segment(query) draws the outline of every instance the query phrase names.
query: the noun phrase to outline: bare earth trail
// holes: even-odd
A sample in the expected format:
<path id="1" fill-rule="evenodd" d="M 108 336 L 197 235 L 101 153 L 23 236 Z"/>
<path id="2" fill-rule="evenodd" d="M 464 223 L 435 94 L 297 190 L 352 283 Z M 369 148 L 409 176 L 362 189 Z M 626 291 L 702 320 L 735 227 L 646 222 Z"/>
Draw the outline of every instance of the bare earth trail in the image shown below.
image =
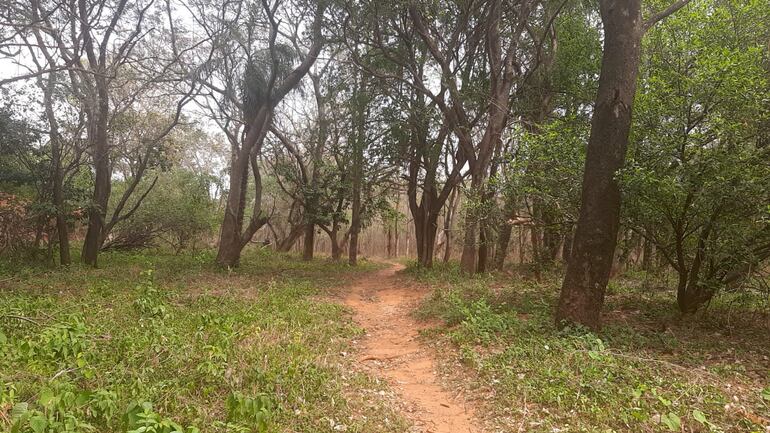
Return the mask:
<path id="1" fill-rule="evenodd" d="M 355 281 L 351 289 L 344 295 L 343 303 L 354 310 L 354 320 L 367 331 L 359 345 L 358 361 L 374 375 L 388 381 L 403 400 L 403 415 L 414 424 L 413 432 L 428 433 L 483 433 L 474 418 L 474 410 L 463 401 L 462 396 L 454 395 L 442 387 L 436 373 L 436 365 L 430 350 L 418 341 L 419 330 L 429 327 L 412 318 L 410 314 L 428 291 L 424 288 L 406 287 L 396 273 L 404 266 L 392 264 L 389 268 L 367 275 Z"/>

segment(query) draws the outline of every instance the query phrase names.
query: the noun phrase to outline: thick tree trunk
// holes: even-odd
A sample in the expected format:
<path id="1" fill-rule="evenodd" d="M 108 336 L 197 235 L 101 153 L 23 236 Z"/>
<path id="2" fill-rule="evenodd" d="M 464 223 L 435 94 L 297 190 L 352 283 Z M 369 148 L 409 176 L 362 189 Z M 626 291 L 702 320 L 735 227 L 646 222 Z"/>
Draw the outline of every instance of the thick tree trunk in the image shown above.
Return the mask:
<path id="1" fill-rule="evenodd" d="M 581 197 L 581 206 L 574 239 L 571 258 L 567 267 L 556 315 L 557 326 L 562 326 L 573 323 L 597 330 L 600 325 L 600 316 L 606 288 L 611 270 L 618 232 L 621 201 L 620 188 L 614 176 L 624 163 L 627 147 L 638 71 L 643 24 L 641 18 L 641 0 L 630 0 L 623 2 L 600 0 L 600 7 L 605 36 L 603 57 L 597 97 L 593 115 L 591 132 L 588 143 Z"/>
<path id="2" fill-rule="evenodd" d="M 517 209 L 517 202 L 516 198 L 513 194 L 507 193 L 504 199 L 503 212 L 503 219 L 498 229 L 498 235 L 496 253 L 493 265 L 494 269 L 499 270 L 503 268 L 508 252 L 513 226 L 510 221 L 515 217 Z"/>
<path id="3" fill-rule="evenodd" d="M 234 267 L 238 266 L 242 248 L 241 243 L 242 217 L 243 209 L 245 205 L 242 192 L 245 188 L 243 180 L 246 179 L 248 166 L 248 159 L 242 155 L 237 155 L 234 160 L 231 166 L 229 185 L 229 191 L 224 213 L 224 217 L 220 231 L 220 238 L 216 260 L 218 264 L 224 267 Z"/>
<path id="4" fill-rule="evenodd" d="M 315 239 L 315 228 L 314 224 L 310 223 L 306 223 L 305 225 L 303 245 L 303 255 L 302 257 L 304 261 L 311 261 L 314 255 Z"/>
<path id="5" fill-rule="evenodd" d="M 497 242 L 497 249 L 493 266 L 497 270 L 502 270 L 507 256 L 513 226 L 506 221 L 500 226 Z"/>
<path id="6" fill-rule="evenodd" d="M 107 133 L 109 109 L 109 100 L 106 88 L 102 90 L 100 85 L 98 113 L 91 113 L 92 130 L 89 134 L 92 141 L 92 155 L 95 174 L 94 181 L 94 188 L 91 206 L 89 210 L 88 226 L 81 255 L 81 261 L 92 266 L 97 266 L 98 254 L 104 239 L 104 227 L 111 189 L 111 170 L 109 146 Z"/>
<path id="7" fill-rule="evenodd" d="M 432 267 L 434 256 L 434 251 L 436 243 L 437 232 L 438 212 L 418 212 L 419 219 L 414 218 L 414 223 L 416 239 L 416 244 L 418 259 L 418 263 L 422 266 L 428 268 Z"/>
<path id="8" fill-rule="evenodd" d="M 398 223 L 397 220 L 394 226 L 394 255 L 395 257 L 399 257 L 399 244 L 400 246 L 399 229 Z M 398 201 L 397 203 L 397 209 L 398 207 Z"/>
<path id="9" fill-rule="evenodd" d="M 339 226 L 334 224 L 334 227 L 330 230 L 329 234 L 331 246 L 331 256 L 333 261 L 338 261 L 341 259 L 342 251 L 338 238 L 339 230 Z"/>
<path id="10" fill-rule="evenodd" d="M 553 209 L 544 208 L 543 211 L 543 222 L 544 224 L 542 232 L 542 252 L 541 263 L 547 266 L 553 264 L 558 256 L 558 252 L 561 239 L 560 231 L 557 227 L 558 223 L 553 213 Z"/>

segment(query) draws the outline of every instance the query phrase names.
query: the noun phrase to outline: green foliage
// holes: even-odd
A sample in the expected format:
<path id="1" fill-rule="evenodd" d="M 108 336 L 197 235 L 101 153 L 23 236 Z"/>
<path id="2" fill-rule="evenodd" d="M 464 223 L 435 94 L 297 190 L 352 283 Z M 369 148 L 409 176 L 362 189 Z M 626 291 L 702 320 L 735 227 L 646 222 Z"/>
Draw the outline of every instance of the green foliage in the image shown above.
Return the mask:
<path id="1" fill-rule="evenodd" d="M 241 268 L 225 273 L 211 264 L 211 250 L 195 254 L 168 255 L 108 252 L 101 257 L 102 269 L 73 264 L 71 268 L 45 272 L 9 268 L 17 273 L 3 274 L 0 281 L 12 281 L 13 288 L 0 301 L 0 430 L 18 432 L 136 432 L 193 433 L 201 431 L 256 433 L 286 431 L 315 433 L 334 432 L 324 417 L 342 421 L 353 432 L 401 432 L 403 425 L 384 405 L 364 401 L 368 393 L 383 387 L 349 370 L 350 338 L 360 333 L 340 306 L 318 300 L 319 290 L 354 272 L 372 270 L 366 263 L 358 269 L 323 262 L 307 263 L 293 257 L 259 251 L 245 252 Z M 392 421 L 386 425 L 378 421 L 386 417 Z M 29 318 L 33 323 L 6 316 Z"/>
<path id="2" fill-rule="evenodd" d="M 207 236 L 212 234 L 218 217 L 215 201 L 210 196 L 213 179 L 208 175 L 195 173 L 185 169 L 178 168 L 165 172 L 157 173 L 158 179 L 155 185 L 135 213 L 117 225 L 113 231 L 113 238 L 106 243 L 105 249 L 131 249 L 142 248 L 158 244 L 167 246 L 177 253 L 188 248 L 194 250 Z M 148 188 L 154 180 L 154 176 L 148 175 L 139 188 Z M 117 184 L 113 196 L 116 201 L 120 196 L 125 184 Z"/>
<path id="3" fill-rule="evenodd" d="M 763 258 L 756 248 L 765 245 L 770 238 L 766 209 L 770 187 L 770 170 L 766 162 L 770 154 L 759 140 L 770 119 L 768 115 L 770 84 L 767 73 L 765 37 L 735 30 L 754 28 L 767 30 L 767 12 L 770 6 L 766 1 L 741 2 L 737 1 L 709 2 L 693 2 L 685 12 L 673 16 L 657 27 L 647 36 L 642 76 L 635 108 L 630 159 L 621 176 L 625 196 L 624 203 L 628 223 L 651 241 L 683 278 L 680 282 L 709 295 L 728 283 L 730 273 L 745 267 L 754 268 Z"/>
<path id="4" fill-rule="evenodd" d="M 227 413 L 228 422 L 237 421 L 249 425 L 254 426 L 256 432 L 262 432 L 267 431 L 271 414 L 272 413 L 274 404 L 267 394 L 261 394 L 251 398 L 237 392 L 230 395 L 227 401 Z"/>
<path id="5" fill-rule="evenodd" d="M 735 329 L 754 337 L 713 340 L 703 339 L 704 332 L 729 333 L 720 322 L 681 325 L 667 332 L 659 331 L 659 324 L 670 320 L 671 293 L 638 291 L 616 280 L 621 287 L 608 300 L 607 310 L 612 312 L 601 335 L 582 329 L 555 330 L 552 315 L 560 280 L 555 275 L 539 284 L 503 276 L 495 278 L 463 278 L 441 270 L 413 273 L 423 283 L 433 284 L 435 291 L 420 307 L 421 316 L 443 319 L 445 325 L 431 332 L 431 342 L 439 344 L 441 354 L 453 353 L 449 360 L 443 357 L 448 373 L 456 372 L 453 361 L 461 361 L 476 373 L 470 380 L 464 371 L 467 389 L 491 388 L 490 418 L 498 421 L 501 432 L 511 428 L 510 420 L 534 432 L 569 431 L 718 431 L 758 432 L 757 418 L 737 416 L 729 403 L 738 401 L 746 414 L 766 414 L 767 406 L 760 395 L 765 379 L 730 368 L 737 358 L 753 369 L 766 370 L 768 351 L 762 344 L 766 331 L 761 324 L 750 322 L 734 323 Z M 734 298 L 713 304 L 712 310 L 728 316 Z M 731 356 L 720 357 L 727 350 Z"/>

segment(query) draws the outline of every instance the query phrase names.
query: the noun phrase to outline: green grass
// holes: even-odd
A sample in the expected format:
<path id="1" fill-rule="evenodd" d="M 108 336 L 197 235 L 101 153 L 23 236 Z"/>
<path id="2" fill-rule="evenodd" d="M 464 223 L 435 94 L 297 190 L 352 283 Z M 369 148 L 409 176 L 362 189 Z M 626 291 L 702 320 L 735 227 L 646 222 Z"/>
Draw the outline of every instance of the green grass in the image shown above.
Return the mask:
<path id="1" fill-rule="evenodd" d="M 246 253 L 238 270 L 226 271 L 214 267 L 212 252 L 176 256 L 153 252 L 139 254 L 111 253 L 100 256 L 100 270 L 77 265 L 58 270 L 7 263 L 0 264 L 0 431 L 25 432 L 196 432 L 404 432 L 403 422 L 375 397 L 383 386 L 353 369 L 349 357 L 351 339 L 361 334 L 345 309 L 324 299 L 327 290 L 360 272 L 371 271 L 374 266 L 368 263 L 356 269 L 322 260 L 307 263 L 290 256 L 258 252 Z"/>
<path id="2" fill-rule="evenodd" d="M 421 305 L 419 316 L 442 319 L 444 325 L 431 332 L 431 339 L 455 356 L 444 360 L 444 367 L 461 385 L 490 401 L 484 413 L 503 431 L 552 432 L 644 432 L 673 431 L 702 432 L 764 432 L 770 413 L 770 332 L 766 294 L 744 299 L 747 295 L 727 294 L 715 300 L 703 316 L 683 322 L 675 311 L 671 291 L 653 288 L 637 275 L 614 281 L 607 299 L 604 330 L 598 335 L 572 330 L 556 331 L 552 316 L 560 281 L 558 274 L 546 275 L 541 282 L 503 275 L 466 278 L 450 265 L 430 271 L 411 269 L 406 272 L 436 288 L 432 296 Z"/>

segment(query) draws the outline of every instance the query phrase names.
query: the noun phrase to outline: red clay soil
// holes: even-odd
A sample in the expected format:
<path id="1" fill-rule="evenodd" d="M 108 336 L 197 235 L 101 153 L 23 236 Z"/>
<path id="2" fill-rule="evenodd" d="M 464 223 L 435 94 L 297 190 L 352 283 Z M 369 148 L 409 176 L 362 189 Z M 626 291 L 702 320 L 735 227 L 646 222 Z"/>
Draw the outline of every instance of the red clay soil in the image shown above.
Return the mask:
<path id="1" fill-rule="evenodd" d="M 474 410 L 461 398 L 456 397 L 441 385 L 436 370 L 436 364 L 431 351 L 418 341 L 419 331 L 427 326 L 413 319 L 410 314 L 422 298 L 429 293 L 426 289 L 403 284 L 395 273 L 404 266 L 392 265 L 388 268 L 368 275 L 356 281 L 344 298 L 344 304 L 354 310 L 354 320 L 367 331 L 360 343 L 359 362 L 367 368 L 371 374 L 387 381 L 403 400 L 402 409 L 403 415 L 413 423 L 415 432 L 432 433 L 483 433 L 474 417 Z"/>

